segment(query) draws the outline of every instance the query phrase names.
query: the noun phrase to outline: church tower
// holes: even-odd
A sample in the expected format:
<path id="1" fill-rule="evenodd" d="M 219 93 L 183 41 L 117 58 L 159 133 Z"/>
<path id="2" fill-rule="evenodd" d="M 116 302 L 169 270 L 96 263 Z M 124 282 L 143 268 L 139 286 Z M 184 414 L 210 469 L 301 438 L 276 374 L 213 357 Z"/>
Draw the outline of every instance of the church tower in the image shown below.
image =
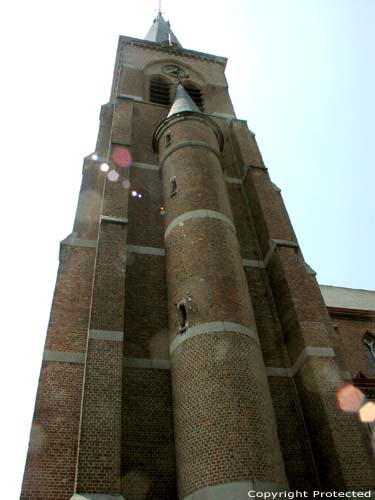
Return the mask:
<path id="1" fill-rule="evenodd" d="M 82 183 L 73 231 L 61 244 L 59 269 L 44 353 L 21 498 L 27 500 L 244 500 L 250 492 L 323 491 L 375 491 L 374 463 L 368 438 L 354 415 L 343 414 L 337 406 L 336 394 L 349 375 L 336 347 L 333 327 L 313 271 L 306 265 L 278 188 L 271 181 L 254 138 L 245 121 L 236 118 L 228 92 L 224 58 L 183 48 L 160 11 L 144 40 L 120 36 L 110 101 L 102 107 L 96 152 L 84 159 Z"/>

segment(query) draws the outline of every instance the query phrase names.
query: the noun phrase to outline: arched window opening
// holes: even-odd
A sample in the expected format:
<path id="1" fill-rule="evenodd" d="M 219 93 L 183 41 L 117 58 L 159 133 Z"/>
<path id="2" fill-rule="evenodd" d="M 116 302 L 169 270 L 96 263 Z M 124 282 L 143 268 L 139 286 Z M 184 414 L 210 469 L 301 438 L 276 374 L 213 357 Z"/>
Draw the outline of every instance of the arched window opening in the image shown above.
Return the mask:
<path id="1" fill-rule="evenodd" d="M 178 312 L 179 328 L 180 333 L 182 333 L 186 330 L 187 326 L 187 313 L 186 306 L 184 302 L 180 302 L 177 307 L 178 308 Z"/>
<path id="2" fill-rule="evenodd" d="M 204 110 L 204 102 L 200 89 L 199 89 L 195 87 L 190 84 L 185 84 L 184 87 L 187 92 L 201 111 L 203 112 Z"/>
<path id="3" fill-rule="evenodd" d="M 166 105 L 170 105 L 170 83 L 165 80 L 159 77 L 155 77 L 150 80 L 150 101 L 159 104 Z"/>
<path id="4" fill-rule="evenodd" d="M 362 341 L 372 370 L 375 372 L 375 338 L 370 332 L 366 332 L 364 336 Z"/>

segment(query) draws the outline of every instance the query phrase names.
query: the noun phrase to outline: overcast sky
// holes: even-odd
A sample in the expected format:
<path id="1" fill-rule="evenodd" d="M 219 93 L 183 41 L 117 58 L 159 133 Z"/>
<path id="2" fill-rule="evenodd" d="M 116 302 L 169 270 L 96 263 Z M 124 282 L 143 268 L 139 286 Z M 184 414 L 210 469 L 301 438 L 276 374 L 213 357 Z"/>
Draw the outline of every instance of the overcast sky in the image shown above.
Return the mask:
<path id="1" fill-rule="evenodd" d="M 316 272 L 320 283 L 373 290 L 375 286 L 374 254 L 374 159 L 375 74 L 374 70 L 375 26 L 375 0 L 232 0 L 228 2 L 193 0 L 163 0 L 163 10 L 181 44 L 186 48 L 228 57 L 227 75 L 231 96 L 238 118 L 246 119 L 257 140 L 272 179 L 280 188 L 306 260 Z M 108 101 L 119 34 L 143 38 L 151 25 L 158 6 L 157 0 L 66 1 L 59 3 L 43 0 L 8 2 L 1 15 L 4 24 L 0 32 L 1 74 L 2 231 L 0 269 L 3 311 L 1 381 L 2 387 L 1 444 L 2 496 L 8 500 L 18 500 L 47 324 L 57 270 L 59 242 L 71 232 L 80 184 L 83 158 L 94 151 L 100 106 Z"/>

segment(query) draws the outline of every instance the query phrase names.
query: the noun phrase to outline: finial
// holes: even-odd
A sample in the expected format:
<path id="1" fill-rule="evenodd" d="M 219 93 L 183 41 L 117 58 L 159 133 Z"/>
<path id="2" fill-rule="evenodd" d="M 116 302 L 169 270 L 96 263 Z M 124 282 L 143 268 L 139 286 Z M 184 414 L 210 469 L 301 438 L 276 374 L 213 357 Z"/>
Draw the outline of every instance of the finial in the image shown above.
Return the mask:
<path id="1" fill-rule="evenodd" d="M 162 14 L 162 0 L 159 0 L 159 14 Z"/>

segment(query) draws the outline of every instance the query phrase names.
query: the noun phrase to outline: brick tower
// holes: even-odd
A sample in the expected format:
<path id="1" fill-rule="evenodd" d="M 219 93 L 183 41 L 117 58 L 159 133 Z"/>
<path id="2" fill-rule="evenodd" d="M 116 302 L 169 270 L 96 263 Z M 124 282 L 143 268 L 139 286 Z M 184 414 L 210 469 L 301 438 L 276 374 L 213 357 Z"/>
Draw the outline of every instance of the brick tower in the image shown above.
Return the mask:
<path id="1" fill-rule="evenodd" d="M 72 234 L 61 243 L 60 264 L 43 359 L 21 500 L 204 500 L 244 500 L 250 491 L 375 491 L 374 463 L 368 439 L 355 417 L 339 412 L 335 396 L 347 375 L 343 357 L 338 355 L 332 323 L 313 272 L 305 263 L 278 188 L 271 181 L 252 132 L 234 114 L 224 73 L 227 59 L 182 48 L 160 11 L 144 40 L 120 36 L 110 102 L 102 107 L 96 152 L 84 160 L 82 185 Z"/>

